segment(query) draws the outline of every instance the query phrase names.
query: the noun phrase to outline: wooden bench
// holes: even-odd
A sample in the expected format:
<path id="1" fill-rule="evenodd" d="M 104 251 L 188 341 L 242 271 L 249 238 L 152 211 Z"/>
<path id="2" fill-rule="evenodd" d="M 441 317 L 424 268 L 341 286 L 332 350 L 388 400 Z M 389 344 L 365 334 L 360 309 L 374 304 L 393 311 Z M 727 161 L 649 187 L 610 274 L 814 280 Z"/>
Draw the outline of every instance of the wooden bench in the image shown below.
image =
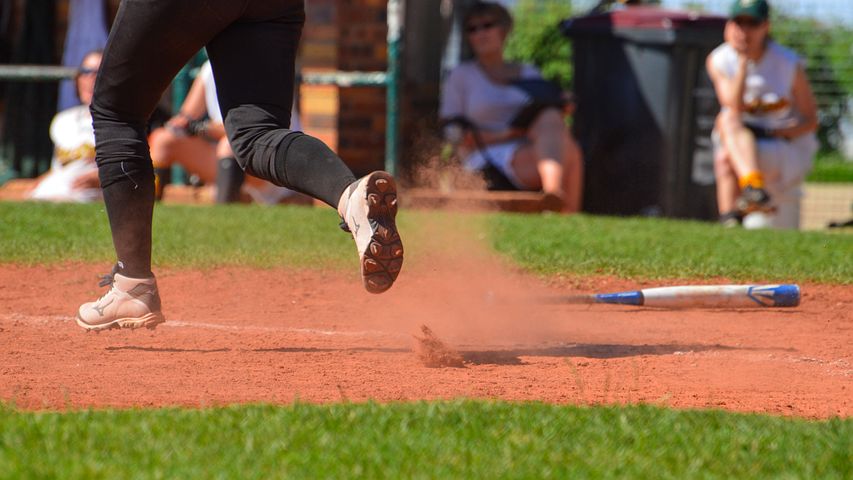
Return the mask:
<path id="1" fill-rule="evenodd" d="M 404 208 L 431 209 L 445 209 L 463 211 L 481 211 L 540 212 L 553 209 L 553 204 L 541 193 L 536 192 L 465 190 L 456 190 L 445 192 L 436 189 L 416 188 L 401 189 L 401 203 Z M 192 186 L 171 184 L 165 187 L 162 203 L 169 204 L 200 205 L 212 205 L 215 201 L 215 188 L 209 185 L 201 186 Z M 29 191 L 35 186 L 35 179 L 15 179 L 9 181 L 0 188 L 0 200 L 11 201 L 20 201 L 27 200 Z M 322 203 L 301 195 L 284 199 L 282 204 L 313 205 Z"/>
<path id="2" fill-rule="evenodd" d="M 445 192 L 436 189 L 410 188 L 401 191 L 402 205 L 406 208 L 420 208 L 471 211 L 501 211 L 531 213 L 553 210 L 559 208 L 559 202 L 555 205 L 555 198 L 547 196 L 540 192 L 512 191 L 460 190 Z"/>

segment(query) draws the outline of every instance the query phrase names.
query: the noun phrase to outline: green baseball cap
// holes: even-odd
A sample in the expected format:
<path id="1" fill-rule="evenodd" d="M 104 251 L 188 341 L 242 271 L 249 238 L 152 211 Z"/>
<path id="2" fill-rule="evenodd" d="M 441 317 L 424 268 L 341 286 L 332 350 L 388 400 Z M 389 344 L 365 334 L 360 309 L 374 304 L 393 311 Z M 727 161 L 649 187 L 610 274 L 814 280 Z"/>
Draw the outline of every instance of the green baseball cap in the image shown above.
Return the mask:
<path id="1" fill-rule="evenodd" d="M 735 0 L 732 4 L 730 9 L 729 16 L 731 19 L 741 16 L 745 16 L 753 18 L 760 21 L 768 20 L 770 8 L 766 0 Z"/>

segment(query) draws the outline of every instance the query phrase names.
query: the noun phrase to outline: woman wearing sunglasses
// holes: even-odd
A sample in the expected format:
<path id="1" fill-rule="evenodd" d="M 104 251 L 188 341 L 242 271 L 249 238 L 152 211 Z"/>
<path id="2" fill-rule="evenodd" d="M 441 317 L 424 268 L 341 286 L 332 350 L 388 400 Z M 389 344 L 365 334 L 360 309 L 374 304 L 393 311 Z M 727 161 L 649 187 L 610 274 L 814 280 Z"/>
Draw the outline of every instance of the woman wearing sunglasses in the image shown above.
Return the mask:
<path id="1" fill-rule="evenodd" d="M 511 15 L 502 5 L 491 2 L 479 2 L 468 8 L 463 23 L 466 37 L 475 57 L 457 66 L 444 81 L 439 117 L 449 126 L 445 133 L 449 140 L 459 136 L 458 152 L 468 170 L 482 172 L 492 189 L 512 189 L 545 192 L 555 203 L 554 208 L 568 213 L 579 211 L 581 202 L 582 168 L 580 151 L 571 136 L 564 120 L 566 111 L 559 107 L 542 108 L 521 125 L 516 120 L 531 102 L 531 94 L 518 86 L 520 80 L 542 79 L 539 71 L 534 66 L 507 62 L 504 57 L 504 47 L 512 25 Z M 505 187 L 495 187 L 493 172 L 500 177 Z M 460 128 L 467 133 L 461 135 L 452 134 Z"/>
<path id="2" fill-rule="evenodd" d="M 100 66 L 102 55 L 100 51 L 91 51 L 84 56 L 75 79 L 77 94 L 81 104 L 59 112 L 52 120 L 49 133 L 54 146 L 54 153 L 50 170 L 40 177 L 35 187 L 30 194 L 31 199 L 64 202 L 86 202 L 101 199 L 101 191 L 95 159 L 95 140 L 89 106 L 92 100 L 96 76 Z"/>
<path id="3" fill-rule="evenodd" d="M 771 226 L 781 228 L 798 228 L 800 187 L 818 147 L 815 132 L 818 124 L 816 103 L 800 57 L 795 53 L 777 44 L 770 38 L 769 5 L 765 0 L 734 0 L 724 34 L 725 41 L 708 56 L 706 66 L 722 108 L 716 122 L 714 134 L 717 195 L 721 222 L 728 226 L 736 226 L 742 219 L 745 226 Z"/>

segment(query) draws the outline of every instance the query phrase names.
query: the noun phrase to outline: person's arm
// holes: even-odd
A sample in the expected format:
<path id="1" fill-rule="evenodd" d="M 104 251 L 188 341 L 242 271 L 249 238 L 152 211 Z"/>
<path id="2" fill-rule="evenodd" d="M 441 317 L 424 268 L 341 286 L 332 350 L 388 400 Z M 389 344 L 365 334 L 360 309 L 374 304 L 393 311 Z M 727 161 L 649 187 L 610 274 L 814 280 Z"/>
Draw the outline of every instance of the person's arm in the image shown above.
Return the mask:
<path id="1" fill-rule="evenodd" d="M 526 137 L 526 131 L 522 129 L 507 128 L 506 130 L 497 132 L 480 132 L 481 138 L 485 145 L 495 144 Z"/>
<path id="2" fill-rule="evenodd" d="M 743 96 L 747 71 L 747 60 L 745 56 L 738 54 L 738 66 L 733 78 L 729 78 L 716 66 L 712 60 L 712 55 L 709 55 L 706 60 L 706 69 L 713 84 L 716 95 L 719 102 L 722 107 L 728 108 L 736 112 L 743 112 L 745 108 L 743 100 Z"/>
<path id="3" fill-rule="evenodd" d="M 773 131 L 774 136 L 778 136 L 786 138 L 794 138 L 804 134 L 813 132 L 818 128 L 817 104 L 808 79 L 804 69 L 800 66 L 798 66 L 792 88 L 792 99 L 793 107 L 797 115 L 797 122 L 792 126 L 785 128 L 777 129 Z"/>
<path id="4" fill-rule="evenodd" d="M 92 170 L 85 173 L 74 179 L 72 183 L 72 189 L 76 190 L 79 189 L 84 189 L 97 188 L 100 186 L 100 182 L 98 170 Z"/>
<path id="5" fill-rule="evenodd" d="M 167 128 L 185 130 L 190 122 L 203 118 L 206 113 L 205 96 L 205 90 L 204 83 L 199 75 L 194 81 L 178 113 L 173 116 L 166 124 Z"/>

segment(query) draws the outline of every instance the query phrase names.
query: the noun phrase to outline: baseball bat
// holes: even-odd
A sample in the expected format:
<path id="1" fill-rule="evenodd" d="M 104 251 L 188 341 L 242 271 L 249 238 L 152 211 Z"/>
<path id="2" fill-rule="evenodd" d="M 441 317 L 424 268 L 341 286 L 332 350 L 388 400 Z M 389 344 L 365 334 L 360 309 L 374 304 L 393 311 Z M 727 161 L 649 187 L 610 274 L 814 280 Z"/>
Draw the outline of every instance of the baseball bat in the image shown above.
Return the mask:
<path id="1" fill-rule="evenodd" d="M 616 304 L 668 308 L 688 308 L 692 307 L 721 308 L 789 307 L 797 307 L 800 302 L 800 287 L 794 284 L 783 284 L 779 285 L 723 285 L 701 286 L 678 286 L 662 287 L 612 293 L 581 295 L 558 296 L 552 303 L 567 304 Z"/>

